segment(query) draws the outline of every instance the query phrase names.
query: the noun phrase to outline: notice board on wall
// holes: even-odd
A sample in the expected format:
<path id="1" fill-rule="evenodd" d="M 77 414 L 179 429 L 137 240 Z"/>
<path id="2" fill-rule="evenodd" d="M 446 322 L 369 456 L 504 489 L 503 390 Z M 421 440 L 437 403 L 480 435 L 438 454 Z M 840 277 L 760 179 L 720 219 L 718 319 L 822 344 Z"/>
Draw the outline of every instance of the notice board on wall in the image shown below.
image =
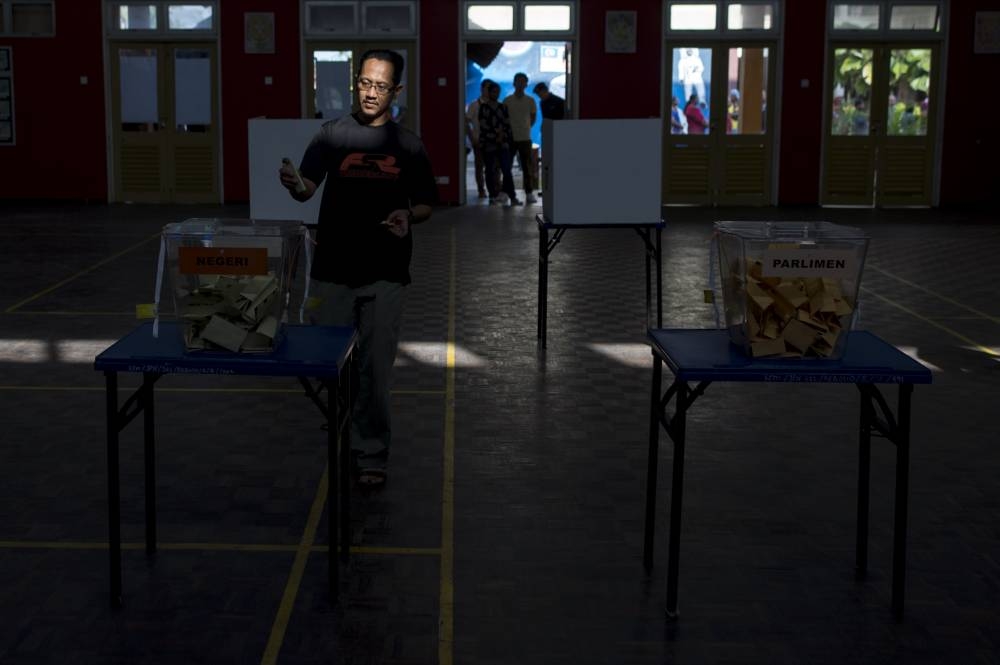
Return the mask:
<path id="1" fill-rule="evenodd" d="M 14 97 L 12 47 L 6 46 L 0 46 L 0 145 L 14 145 L 15 141 L 14 120 Z"/>

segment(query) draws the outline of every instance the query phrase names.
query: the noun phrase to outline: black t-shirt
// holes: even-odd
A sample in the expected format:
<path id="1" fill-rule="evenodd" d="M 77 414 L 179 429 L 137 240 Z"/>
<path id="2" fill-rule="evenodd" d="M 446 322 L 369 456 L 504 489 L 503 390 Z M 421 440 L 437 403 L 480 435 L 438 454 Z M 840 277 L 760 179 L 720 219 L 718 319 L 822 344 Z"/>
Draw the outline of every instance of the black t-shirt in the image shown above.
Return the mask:
<path id="1" fill-rule="evenodd" d="M 543 118 L 557 120 L 564 119 L 565 115 L 565 103 L 564 99 L 550 92 L 548 96 L 545 100 L 540 100 L 540 110 Z"/>
<path id="2" fill-rule="evenodd" d="M 395 209 L 406 209 L 418 204 L 433 205 L 436 199 L 436 187 L 430 163 L 421 141 L 416 135 L 392 122 L 375 127 L 361 123 L 351 114 L 325 123 L 305 151 L 300 167 L 301 174 L 318 185 L 327 178 L 320 207 L 316 250 L 311 276 L 319 280 L 359 287 L 381 280 L 406 284 L 410 282 L 409 265 L 412 253 L 412 231 L 403 238 L 396 237 L 382 222 Z"/>

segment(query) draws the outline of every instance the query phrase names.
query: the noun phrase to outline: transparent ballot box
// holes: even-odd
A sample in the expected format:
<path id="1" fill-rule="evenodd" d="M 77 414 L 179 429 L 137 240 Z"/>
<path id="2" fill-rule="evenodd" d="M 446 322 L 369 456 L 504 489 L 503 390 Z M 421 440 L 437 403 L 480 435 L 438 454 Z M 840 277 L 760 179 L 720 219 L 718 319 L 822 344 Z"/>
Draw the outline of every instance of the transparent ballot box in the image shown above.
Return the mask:
<path id="1" fill-rule="evenodd" d="M 749 222 L 723 221 L 715 223 L 713 251 L 717 252 L 725 324 L 732 342 L 754 357 L 837 359 L 844 353 L 847 336 L 857 318 L 859 289 L 869 239 L 860 229 L 823 222 Z"/>
<path id="2" fill-rule="evenodd" d="M 159 286 L 165 268 L 175 314 L 188 351 L 204 350 L 240 353 L 268 353 L 276 348 L 288 319 L 293 279 L 298 273 L 299 256 L 308 250 L 308 231 L 301 221 L 201 218 L 195 218 L 164 226 L 162 233 Z M 308 267 L 301 272 L 303 280 L 308 280 Z"/>

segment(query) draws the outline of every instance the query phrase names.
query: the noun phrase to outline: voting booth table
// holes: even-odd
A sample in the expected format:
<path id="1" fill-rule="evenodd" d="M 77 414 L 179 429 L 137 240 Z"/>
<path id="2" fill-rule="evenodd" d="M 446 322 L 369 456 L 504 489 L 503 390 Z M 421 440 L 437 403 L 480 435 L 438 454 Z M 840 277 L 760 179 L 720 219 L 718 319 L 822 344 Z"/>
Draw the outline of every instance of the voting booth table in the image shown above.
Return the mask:
<path id="1" fill-rule="evenodd" d="M 295 377 L 325 418 L 328 460 L 329 592 L 335 600 L 338 586 L 337 541 L 339 533 L 341 558 L 346 561 L 349 553 L 350 393 L 351 362 L 358 335 L 353 328 L 287 324 L 292 278 L 309 274 L 297 264 L 307 236 L 302 223 L 248 220 L 194 219 L 165 226 L 158 270 L 157 301 L 163 276 L 168 278 L 174 316 L 168 321 L 157 320 L 141 324 L 95 358 L 94 369 L 104 373 L 106 393 L 110 599 L 114 607 L 122 604 L 119 450 L 119 433 L 141 413 L 143 421 L 145 497 L 145 548 L 150 555 L 156 552 L 156 464 L 154 387 L 166 375 Z M 118 403 L 119 375 L 123 373 L 142 375 L 142 382 L 122 404 Z"/>
<path id="2" fill-rule="evenodd" d="M 930 370 L 870 332 L 853 330 L 867 238 L 857 230 L 823 223 L 716 223 L 716 246 L 726 327 L 715 329 L 650 329 L 647 336 L 654 355 L 650 404 L 644 543 L 644 566 L 652 569 L 660 428 L 664 430 L 674 444 L 671 479 L 666 612 L 673 619 L 678 613 L 678 583 L 687 414 L 712 384 L 727 382 L 783 382 L 799 391 L 808 390 L 806 384 L 853 383 L 861 396 L 855 568 L 859 580 L 866 575 L 867 565 L 871 437 L 882 437 L 896 446 L 892 574 L 892 613 L 899 618 L 903 611 L 905 573 L 911 402 L 914 384 L 931 384 Z M 879 385 L 896 385 L 898 394 L 895 413 Z M 673 374 L 673 381 L 663 391 L 663 365 Z"/>
<path id="3" fill-rule="evenodd" d="M 568 229 L 632 229 L 641 237 L 645 249 L 646 310 L 648 326 L 652 299 L 651 264 L 655 262 L 656 326 L 662 326 L 662 228 L 660 195 L 661 123 L 659 119 L 544 120 L 542 128 L 544 149 L 542 157 L 543 185 L 543 214 L 535 216 L 539 232 L 537 337 L 543 349 L 547 345 L 547 327 L 549 257 Z"/>

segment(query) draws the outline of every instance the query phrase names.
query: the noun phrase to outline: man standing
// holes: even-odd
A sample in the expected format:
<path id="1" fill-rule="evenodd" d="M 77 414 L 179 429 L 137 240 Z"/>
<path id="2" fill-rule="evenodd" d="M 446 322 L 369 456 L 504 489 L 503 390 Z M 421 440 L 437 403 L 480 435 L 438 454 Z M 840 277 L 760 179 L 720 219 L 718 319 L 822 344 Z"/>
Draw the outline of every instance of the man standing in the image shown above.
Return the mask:
<path id="1" fill-rule="evenodd" d="M 355 81 L 358 111 L 324 124 L 306 149 L 298 172 L 287 162 L 279 171 L 281 183 L 295 200 L 305 201 L 312 197 L 320 183 L 328 177 L 319 212 L 316 253 L 311 276 L 319 304 L 313 312 L 315 323 L 322 325 L 354 325 L 360 336 L 355 359 L 358 387 L 353 409 L 352 448 L 356 456 L 360 484 L 372 487 L 384 485 L 391 438 L 389 381 L 398 346 L 399 329 L 412 251 L 411 226 L 430 217 L 437 192 L 429 160 L 419 137 L 391 121 L 391 103 L 402 88 L 403 58 L 393 50 L 375 49 L 363 53 Z"/>
<path id="2" fill-rule="evenodd" d="M 533 196 L 535 170 L 532 158 L 532 151 L 531 130 L 537 118 L 537 108 L 533 97 L 525 94 L 525 89 L 528 83 L 528 78 L 526 74 L 519 72 L 513 77 L 514 93 L 506 97 L 503 101 L 509 112 L 514 151 L 517 156 L 522 173 L 525 196 L 525 202 L 530 204 L 538 200 Z"/>
<path id="3" fill-rule="evenodd" d="M 540 98 L 540 110 L 543 119 L 560 120 L 565 118 L 565 100 L 559 96 L 551 92 L 545 82 L 539 82 L 533 88 L 534 94 Z"/>

